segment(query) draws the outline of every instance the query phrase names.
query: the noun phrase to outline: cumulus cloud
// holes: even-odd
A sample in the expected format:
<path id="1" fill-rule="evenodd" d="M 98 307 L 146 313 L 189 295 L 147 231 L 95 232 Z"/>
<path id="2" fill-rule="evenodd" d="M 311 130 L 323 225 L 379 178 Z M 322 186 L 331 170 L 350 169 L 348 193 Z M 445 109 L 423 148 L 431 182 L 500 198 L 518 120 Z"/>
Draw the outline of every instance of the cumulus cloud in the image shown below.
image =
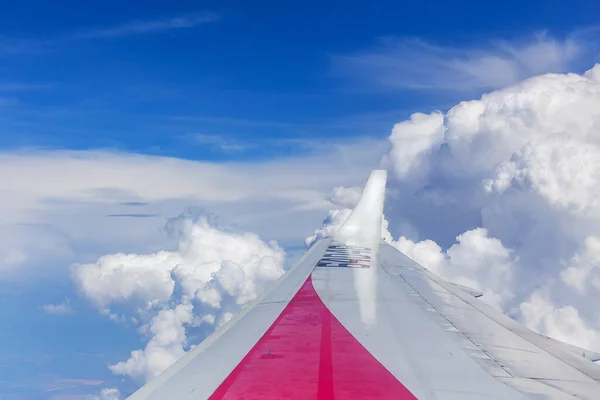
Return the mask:
<path id="1" fill-rule="evenodd" d="M 600 348 L 600 332 L 590 324 L 584 320 L 577 309 L 571 305 L 556 307 L 549 298 L 547 289 L 542 289 L 532 293 L 527 300 L 520 305 L 520 309 L 523 322 L 531 328 L 544 333 L 556 339 L 585 348 L 594 349 Z"/>
<path id="2" fill-rule="evenodd" d="M 423 266 L 447 280 L 459 284 L 484 292 L 482 300 L 499 309 L 509 300 L 513 298 L 514 294 L 511 289 L 515 264 L 515 260 L 511 250 L 506 248 L 499 239 L 489 237 L 486 228 L 478 228 L 462 233 L 456 237 L 456 243 L 445 251 L 435 242 L 431 240 L 426 240 L 415 242 L 403 236 L 396 241 L 388 230 L 389 222 L 385 217 L 382 223 L 382 239 L 395 247 Z M 310 236 L 305 239 L 305 247 L 308 248 L 319 239 L 333 235 L 350 215 L 352 209 L 338 209 L 329 211 L 328 217 L 324 219 L 322 225 Z"/>
<path id="3" fill-rule="evenodd" d="M 129 376 L 138 381 L 145 381 L 157 375 L 181 357 L 194 343 L 189 343 L 188 334 L 191 329 L 202 327 L 204 336 L 229 319 L 246 304 L 254 299 L 282 274 L 285 254 L 275 241 L 265 242 L 256 234 L 223 231 L 211 224 L 206 216 L 195 217 L 188 213 L 167 221 L 167 230 L 179 238 L 176 250 L 144 254 L 112 254 L 101 257 L 95 263 L 74 265 L 72 271 L 73 279 L 81 293 L 106 314 L 138 326 L 140 333 L 149 339 L 143 349 L 132 351 L 129 359 L 110 366 L 113 373 Z"/>
<path id="4" fill-rule="evenodd" d="M 413 180 L 417 174 L 426 174 L 429 166 L 421 164 L 421 161 L 425 159 L 425 154 L 432 149 L 433 146 L 442 142 L 444 134 L 443 114 L 439 112 L 435 112 L 431 114 L 416 113 L 411 116 L 410 120 L 404 121 L 399 123 L 394 126 L 390 139 L 393 145 L 391 152 L 388 156 L 384 157 L 383 163 L 392 168 L 397 176 L 405 177 L 411 173 Z"/>
<path id="5" fill-rule="evenodd" d="M 543 31 L 531 37 L 510 41 L 496 41 L 482 46 L 474 45 L 459 47 L 437 45 L 418 38 L 404 38 L 386 37 L 381 39 L 377 46 L 354 54 L 334 57 L 334 64 L 339 71 L 348 75 L 360 77 L 362 81 L 367 81 L 384 90 L 404 89 L 417 90 L 435 90 L 464 91 L 485 90 L 501 88 L 528 77 L 549 72 L 566 72 L 583 59 L 593 57 L 586 52 L 587 42 L 583 36 L 577 35 L 562 39 L 553 38 Z"/>
<path id="6" fill-rule="evenodd" d="M 418 113 L 395 125 L 390 136 L 391 150 L 381 161 L 391 172 L 383 233 L 384 239 L 424 266 L 446 279 L 482 291 L 483 300 L 515 317 L 533 329 L 570 343 L 585 347 L 600 348 L 600 314 L 595 306 L 600 296 L 600 169 L 600 64 L 583 74 L 548 74 L 537 76 L 484 95 L 478 100 L 461 102 L 446 112 Z M 352 202 L 332 201 L 339 209 L 332 210 L 319 229 L 306 239 L 307 247 L 319 238 L 333 234 L 348 216 Z M 336 188 L 330 199 L 345 198 L 356 189 Z M 528 57 L 536 52 L 532 48 L 527 51 Z"/>
<path id="7" fill-rule="evenodd" d="M 353 208 L 356 204 L 360 198 L 362 192 L 360 187 L 352 187 L 348 188 L 341 186 L 336 186 L 333 190 L 331 195 L 329 199 L 334 205 L 347 208 Z"/>
<path id="8" fill-rule="evenodd" d="M 600 264 L 600 238 L 595 236 L 590 236 L 586 238 L 582 247 L 565 265 L 565 269 L 561 272 L 560 277 L 565 284 L 582 295 L 586 293 L 586 289 L 588 285 L 592 285 L 595 289 L 600 290 L 600 271 L 598 271 Z"/>
<path id="9" fill-rule="evenodd" d="M 482 96 L 479 100 L 461 102 L 445 113 L 417 114 L 395 126 L 390 137 L 392 149 L 382 162 L 394 172 L 388 188 L 397 196 L 386 212 L 391 232 L 401 237 L 394 244 L 414 259 L 446 278 L 484 291 L 489 302 L 502 308 L 534 329 L 575 344 L 597 346 L 598 313 L 591 305 L 600 294 L 600 276 L 596 273 L 600 257 L 600 205 L 598 201 L 600 184 L 600 64 L 583 74 L 548 74 L 537 76 Z"/>
<path id="10" fill-rule="evenodd" d="M 458 235 L 455 244 L 445 251 L 433 240 L 424 240 L 416 243 L 402 236 L 398 241 L 391 241 L 391 244 L 420 264 L 448 281 L 469 287 L 484 293 L 482 300 L 499 309 L 514 296 L 512 290 L 515 262 L 510 249 L 505 248 L 500 239 L 488 237 L 488 231 L 484 228 L 477 228 Z"/>
<path id="11" fill-rule="evenodd" d="M 116 388 L 103 388 L 98 396 L 93 396 L 93 400 L 120 400 L 122 397 L 120 391 Z"/>
<path id="12" fill-rule="evenodd" d="M 313 234 L 309 236 L 305 239 L 305 246 L 307 249 L 309 248 L 320 239 L 331 236 L 334 233 L 340 228 L 343 223 L 349 216 L 352 210 L 350 209 L 337 209 L 333 210 L 330 210 L 326 219 L 323 221 L 322 226 L 315 230 Z"/>
<path id="13" fill-rule="evenodd" d="M 57 304 L 47 304 L 42 306 L 42 308 L 47 314 L 62 315 L 74 314 L 74 311 L 72 308 L 68 299 L 65 299 L 65 301 L 61 303 Z"/>
<path id="14" fill-rule="evenodd" d="M 185 354 L 185 347 L 188 346 L 185 327 L 192 324 L 194 318 L 193 311 L 193 305 L 189 303 L 182 303 L 171 309 L 160 310 L 152 319 L 148 325 L 143 326 L 142 330 L 147 331 L 151 338 L 144 349 L 132 351 L 129 359 L 110 366 L 110 370 L 116 374 L 129 376 L 139 381 L 146 381 L 166 369 Z"/>

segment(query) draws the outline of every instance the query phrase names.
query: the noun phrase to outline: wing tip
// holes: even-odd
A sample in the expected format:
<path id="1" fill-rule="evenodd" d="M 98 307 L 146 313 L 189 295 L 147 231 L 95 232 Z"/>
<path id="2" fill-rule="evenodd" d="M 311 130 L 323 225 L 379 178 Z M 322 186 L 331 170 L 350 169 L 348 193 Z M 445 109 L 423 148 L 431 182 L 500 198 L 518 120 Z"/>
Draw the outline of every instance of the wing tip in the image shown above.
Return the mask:
<path id="1" fill-rule="evenodd" d="M 376 169 L 371 172 L 359 200 L 351 214 L 338 231 L 334 234 L 333 238 L 338 241 L 348 244 L 357 245 L 371 245 L 379 243 L 381 236 L 381 224 L 383 216 L 383 209 L 385 197 L 385 191 L 387 179 L 387 170 L 381 169 Z"/>

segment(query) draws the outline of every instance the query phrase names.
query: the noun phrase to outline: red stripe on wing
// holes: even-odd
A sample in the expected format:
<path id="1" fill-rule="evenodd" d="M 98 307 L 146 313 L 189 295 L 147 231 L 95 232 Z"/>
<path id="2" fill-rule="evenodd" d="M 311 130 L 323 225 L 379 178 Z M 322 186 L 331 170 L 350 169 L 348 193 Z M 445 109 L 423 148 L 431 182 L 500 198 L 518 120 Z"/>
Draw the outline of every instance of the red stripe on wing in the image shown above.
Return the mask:
<path id="1" fill-rule="evenodd" d="M 210 400 L 231 399 L 260 400 L 293 399 L 316 399 L 320 400 L 343 399 L 389 399 L 406 400 L 417 398 L 364 348 L 360 343 L 332 314 L 318 296 L 309 277 L 298 292 L 263 336 L 212 395 Z"/>

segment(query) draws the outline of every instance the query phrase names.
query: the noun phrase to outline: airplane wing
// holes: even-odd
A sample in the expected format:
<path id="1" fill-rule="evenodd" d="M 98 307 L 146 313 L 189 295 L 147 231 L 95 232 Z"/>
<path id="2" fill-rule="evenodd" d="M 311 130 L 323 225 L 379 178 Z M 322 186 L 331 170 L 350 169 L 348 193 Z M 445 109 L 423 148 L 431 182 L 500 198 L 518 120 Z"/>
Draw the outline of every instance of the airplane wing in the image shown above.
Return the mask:
<path id="1" fill-rule="evenodd" d="M 590 361 L 600 358 L 598 353 L 565 344 L 534 332 L 477 299 L 481 293 L 443 280 L 381 240 L 381 224 L 386 178 L 386 171 L 373 171 L 352 214 L 337 233 L 316 243 L 269 291 L 160 375 L 133 394 L 129 399 L 328 399 L 537 399 L 600 399 L 600 366 Z"/>

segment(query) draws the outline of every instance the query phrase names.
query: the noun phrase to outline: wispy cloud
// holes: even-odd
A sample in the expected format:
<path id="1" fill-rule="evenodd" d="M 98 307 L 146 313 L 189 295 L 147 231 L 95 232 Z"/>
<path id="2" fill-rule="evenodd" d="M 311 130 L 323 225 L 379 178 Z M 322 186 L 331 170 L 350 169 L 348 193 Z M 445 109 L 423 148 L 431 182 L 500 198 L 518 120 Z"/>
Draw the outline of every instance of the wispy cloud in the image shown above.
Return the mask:
<path id="1" fill-rule="evenodd" d="M 186 138 L 193 142 L 194 144 L 199 145 L 207 146 L 213 149 L 226 152 L 230 152 L 241 151 L 245 150 L 251 145 L 241 143 L 235 140 L 222 135 L 208 134 L 196 133 L 192 134 L 186 135 Z"/>
<path id="2" fill-rule="evenodd" d="M 148 20 L 141 20 L 133 21 L 119 25 L 83 31 L 73 36 L 76 39 L 86 39 L 109 38 L 138 35 L 155 34 L 172 30 L 190 29 L 198 26 L 216 21 L 220 19 L 220 15 L 210 12 L 203 12 L 190 15 L 164 19 Z"/>
<path id="3" fill-rule="evenodd" d="M 45 48 L 48 43 L 48 40 L 39 38 L 12 37 L 6 36 L 0 36 L 0 55 L 13 54 L 18 54 L 22 55 L 29 54 L 38 54 L 48 51 Z"/>
<path id="4" fill-rule="evenodd" d="M 44 90 L 51 89 L 55 86 L 51 84 L 38 84 L 16 83 L 0 83 L 0 92 L 8 92 L 25 91 Z"/>
<path id="5" fill-rule="evenodd" d="M 222 16 L 212 12 L 197 12 L 168 18 L 146 19 L 139 19 L 120 24 L 101 27 L 84 27 L 77 31 L 52 37 L 43 37 L 26 35 L 16 36 L 0 35 L 0 56 L 19 55 L 37 55 L 54 52 L 62 45 L 73 41 L 145 35 L 163 33 L 178 30 L 189 30 L 204 24 L 218 21 Z M 25 89 L 24 85 L 19 89 L 15 86 L 6 90 L 30 90 L 35 88 Z M 36 85 L 36 89 L 49 88 L 53 85 Z M 0 91 L 2 87 L 0 82 Z"/>
<path id="6" fill-rule="evenodd" d="M 67 378 L 69 379 L 59 379 L 55 381 L 56 383 L 63 384 L 67 383 L 74 384 L 79 384 L 89 386 L 97 386 L 101 385 L 106 381 L 94 379 L 73 379 Z"/>
<path id="7" fill-rule="evenodd" d="M 71 307 L 70 302 L 67 298 L 63 303 L 57 304 L 51 304 L 43 305 L 42 308 L 47 314 L 58 315 L 65 315 L 72 314 L 75 312 L 74 311 Z"/>
<path id="8" fill-rule="evenodd" d="M 418 38 L 383 38 L 376 47 L 348 55 L 333 56 L 333 65 L 338 72 L 351 76 L 380 89 L 395 90 L 401 89 L 422 90 L 470 91 L 500 88 L 531 76 L 551 72 L 568 72 L 588 55 L 586 42 L 575 36 L 560 40 L 553 38 L 542 32 L 529 38 L 512 41 L 493 41 L 486 45 L 454 47 L 436 45 Z"/>

